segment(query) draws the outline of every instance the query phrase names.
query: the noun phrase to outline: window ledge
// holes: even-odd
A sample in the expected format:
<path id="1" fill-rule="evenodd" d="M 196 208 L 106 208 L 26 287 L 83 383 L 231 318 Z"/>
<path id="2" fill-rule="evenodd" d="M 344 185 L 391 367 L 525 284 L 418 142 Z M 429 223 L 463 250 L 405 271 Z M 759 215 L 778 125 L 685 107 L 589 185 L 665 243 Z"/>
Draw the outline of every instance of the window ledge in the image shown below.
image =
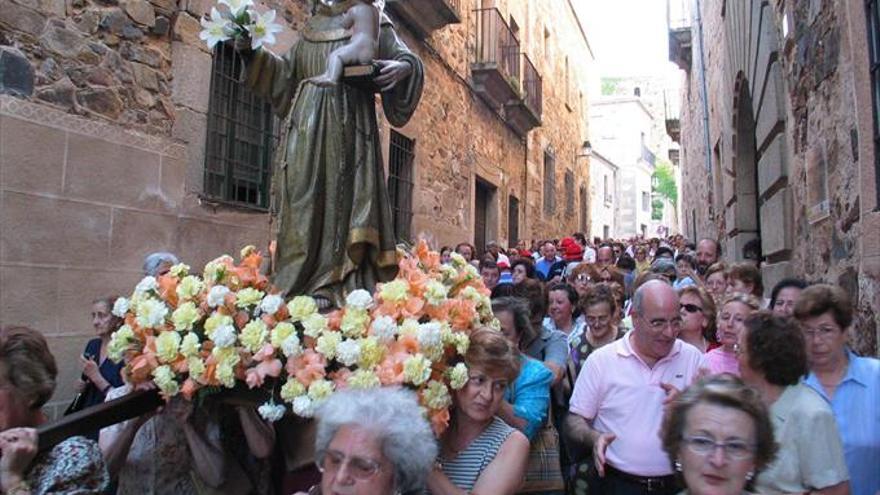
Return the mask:
<path id="1" fill-rule="evenodd" d="M 245 203 L 221 199 L 203 194 L 199 194 L 198 197 L 199 204 L 212 207 L 216 209 L 220 208 L 230 210 L 234 210 L 252 213 L 269 213 L 269 208 Z"/>

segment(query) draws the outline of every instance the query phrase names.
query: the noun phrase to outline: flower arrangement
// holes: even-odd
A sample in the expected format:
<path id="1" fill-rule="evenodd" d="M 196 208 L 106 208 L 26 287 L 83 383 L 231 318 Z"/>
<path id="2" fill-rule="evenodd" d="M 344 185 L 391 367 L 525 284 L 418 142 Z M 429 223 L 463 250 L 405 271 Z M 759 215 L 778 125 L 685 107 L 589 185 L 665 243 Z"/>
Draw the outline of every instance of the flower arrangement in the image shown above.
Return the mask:
<path id="1" fill-rule="evenodd" d="M 274 22 L 276 15 L 275 10 L 270 10 L 262 14 L 257 13 L 252 0 L 219 0 L 217 7 L 212 7 L 210 17 L 200 21 L 203 28 L 199 37 L 206 42 L 209 49 L 213 49 L 217 43 L 246 36 L 251 38 L 251 48 L 255 50 L 264 45 L 275 43 L 275 33 L 282 31 L 282 27 Z"/>
<path id="2" fill-rule="evenodd" d="M 112 312 L 126 321 L 112 336 L 108 352 L 113 360 L 125 359 L 127 379 L 136 385 L 153 381 L 166 399 L 179 395 L 191 400 L 196 393 L 235 387 L 237 383 L 269 391 L 272 397 L 257 410 L 270 422 L 284 416 L 288 403 L 294 414 L 310 418 L 317 406 L 337 390 L 399 385 L 415 389 L 437 435 L 448 426 L 451 392 L 465 385 L 469 376 L 462 358 L 469 345 L 469 334 L 476 326 L 499 326 L 491 311 L 489 293 L 475 269 L 456 253 L 448 265 L 441 264 L 438 256 L 422 240 L 412 252 L 402 254 L 396 279 L 378 286 L 375 295 L 359 289 L 349 294 L 343 308 L 321 315 L 313 297 L 297 296 L 286 302 L 259 271 L 263 256 L 252 246 L 243 249 L 239 265 L 228 255 L 207 263 L 201 276 L 189 274 L 189 267 L 181 263 L 159 278 L 146 277 L 138 284 L 130 298 L 119 298 Z"/>

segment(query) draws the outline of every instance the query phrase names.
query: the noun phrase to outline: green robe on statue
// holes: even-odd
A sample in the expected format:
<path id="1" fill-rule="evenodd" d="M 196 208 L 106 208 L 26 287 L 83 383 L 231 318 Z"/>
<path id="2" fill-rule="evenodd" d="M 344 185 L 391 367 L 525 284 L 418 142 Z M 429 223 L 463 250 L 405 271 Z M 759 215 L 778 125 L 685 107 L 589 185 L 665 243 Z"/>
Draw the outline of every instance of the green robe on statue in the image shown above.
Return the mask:
<path id="1" fill-rule="evenodd" d="M 328 55 L 336 48 L 348 42 L 351 33 L 341 27 L 341 15 L 349 1 L 335 7 L 319 6 L 316 14 L 309 19 L 299 40 L 283 59 L 261 49 L 249 57 L 245 82 L 259 94 L 269 99 L 277 113 L 284 118 L 273 177 L 273 205 L 277 228 L 276 268 L 273 283 L 288 296 L 304 294 L 325 297 L 338 307 L 342 307 L 346 293 L 361 288 L 372 291 L 377 282 L 391 280 L 397 273 L 396 246 L 381 154 L 374 93 L 345 83 L 329 88 L 321 88 L 303 80 L 323 73 Z M 380 38 L 379 59 L 392 59 L 410 62 L 412 73 L 381 96 L 384 113 L 393 126 L 403 126 L 416 108 L 422 92 L 423 70 L 421 62 L 397 37 L 389 21 L 383 16 Z"/>

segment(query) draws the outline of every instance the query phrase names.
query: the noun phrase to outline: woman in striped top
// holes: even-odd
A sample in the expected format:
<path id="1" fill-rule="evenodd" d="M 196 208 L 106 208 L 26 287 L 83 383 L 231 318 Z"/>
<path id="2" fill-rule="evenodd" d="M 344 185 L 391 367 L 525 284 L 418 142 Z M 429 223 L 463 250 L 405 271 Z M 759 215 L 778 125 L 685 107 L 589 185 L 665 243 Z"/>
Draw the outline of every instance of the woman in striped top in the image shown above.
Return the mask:
<path id="1" fill-rule="evenodd" d="M 441 453 L 438 464 L 428 478 L 428 488 L 433 495 L 458 495 L 467 493 L 489 495 L 513 495 L 522 483 L 528 457 L 529 443 L 526 437 L 496 416 L 501 406 L 506 388 L 519 374 L 520 360 L 517 351 L 501 332 L 486 328 L 471 333 L 469 349 L 465 357 L 469 378 L 465 386 L 454 392 L 454 404 L 450 426 L 440 440 Z"/>

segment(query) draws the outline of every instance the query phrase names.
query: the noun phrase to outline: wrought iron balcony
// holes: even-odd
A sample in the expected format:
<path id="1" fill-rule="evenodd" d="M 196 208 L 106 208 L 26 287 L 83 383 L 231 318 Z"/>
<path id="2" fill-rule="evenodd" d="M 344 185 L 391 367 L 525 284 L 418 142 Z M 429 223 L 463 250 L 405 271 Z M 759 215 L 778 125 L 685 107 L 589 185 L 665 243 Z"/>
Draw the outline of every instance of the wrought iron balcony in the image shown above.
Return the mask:
<path id="1" fill-rule="evenodd" d="M 541 125 L 542 111 L 542 79 L 534 65 L 525 53 L 522 53 L 521 67 L 523 71 L 522 86 L 519 97 L 509 101 L 504 108 L 505 118 L 520 136 L 524 136 L 531 130 Z"/>
<path id="2" fill-rule="evenodd" d="M 665 120 L 666 132 L 674 142 L 680 143 L 680 120 L 677 118 L 668 118 Z"/>
<path id="3" fill-rule="evenodd" d="M 677 64 L 682 70 L 689 71 L 692 64 L 692 43 L 691 24 L 689 16 L 689 7 L 685 0 L 667 0 L 667 13 L 669 56 L 669 60 Z"/>
<path id="4" fill-rule="evenodd" d="M 500 109 L 511 100 L 518 99 L 521 85 L 520 78 L 520 47 L 519 42 L 499 11 L 494 8 L 475 10 L 476 18 L 476 40 L 474 61 L 472 65 L 472 75 L 474 90 L 495 109 Z"/>
<path id="5" fill-rule="evenodd" d="M 461 0 L 387 0 L 386 8 L 415 32 L 419 36 L 423 38 L 428 36 L 434 31 L 451 24 L 457 24 L 461 22 Z"/>

